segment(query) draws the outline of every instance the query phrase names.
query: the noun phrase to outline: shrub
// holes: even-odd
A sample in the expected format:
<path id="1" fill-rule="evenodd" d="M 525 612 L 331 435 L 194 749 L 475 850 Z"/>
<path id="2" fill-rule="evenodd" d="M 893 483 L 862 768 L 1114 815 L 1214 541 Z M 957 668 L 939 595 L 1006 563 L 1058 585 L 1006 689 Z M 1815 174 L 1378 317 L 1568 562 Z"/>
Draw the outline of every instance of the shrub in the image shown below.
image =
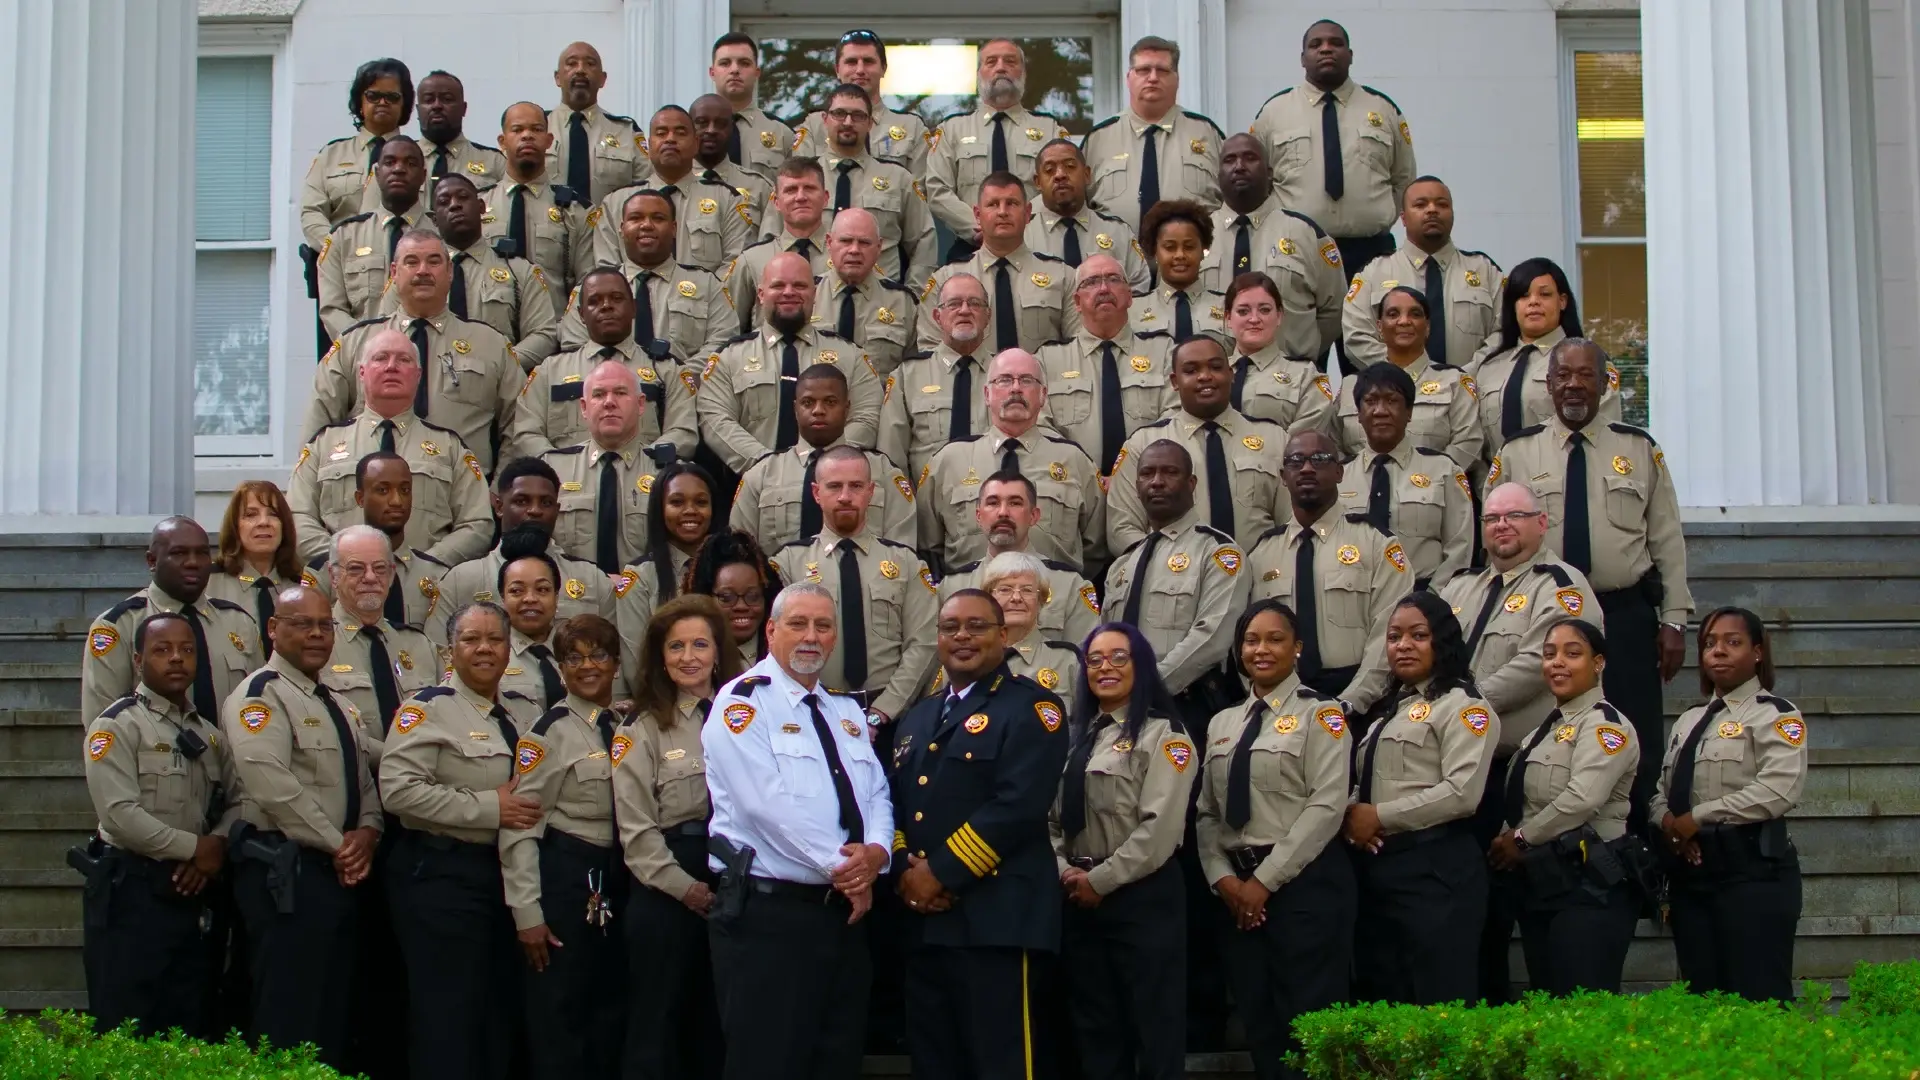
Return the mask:
<path id="1" fill-rule="evenodd" d="M 312 1048 L 284 1051 L 251 1048 L 235 1034 L 223 1043 L 209 1044 L 174 1034 L 145 1040 L 129 1034 L 129 1028 L 96 1036 L 90 1018 L 77 1013 L 49 1010 L 34 1017 L 8 1016 L 0 1025 L 0 1076 L 8 1080 L 336 1080 L 340 1074 L 314 1060 Z"/>

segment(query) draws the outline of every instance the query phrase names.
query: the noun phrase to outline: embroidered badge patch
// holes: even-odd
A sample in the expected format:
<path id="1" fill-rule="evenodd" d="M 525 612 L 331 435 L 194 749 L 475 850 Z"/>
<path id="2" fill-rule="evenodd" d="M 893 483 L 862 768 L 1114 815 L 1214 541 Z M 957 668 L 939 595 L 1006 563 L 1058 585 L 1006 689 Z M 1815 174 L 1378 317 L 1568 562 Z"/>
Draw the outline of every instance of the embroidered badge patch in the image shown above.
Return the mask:
<path id="1" fill-rule="evenodd" d="M 104 656 L 115 648 L 119 640 L 118 632 L 110 626 L 101 626 L 92 630 L 89 636 L 89 649 L 92 655 L 97 658 Z"/>
<path id="2" fill-rule="evenodd" d="M 1490 722 L 1490 715 L 1487 710 L 1476 706 L 1462 710 L 1460 717 L 1463 724 L 1469 728 L 1475 735 L 1483 737 L 1486 733 Z"/>
<path id="3" fill-rule="evenodd" d="M 1628 744 L 1628 736 L 1618 728 L 1603 725 L 1596 730 L 1596 736 L 1605 754 L 1612 756 L 1621 751 Z"/>
<path id="4" fill-rule="evenodd" d="M 1584 607 L 1584 596 L 1577 588 L 1568 587 L 1555 592 L 1555 601 L 1570 615 L 1578 616 Z"/>
<path id="5" fill-rule="evenodd" d="M 610 744 L 610 760 L 614 765 L 618 765 L 632 746 L 632 740 L 624 735 L 616 735 Z"/>
<path id="6" fill-rule="evenodd" d="M 745 703 L 735 703 L 727 707 L 723 713 L 723 721 L 728 729 L 736 735 L 745 731 L 752 721 L 755 715 L 755 710 L 752 705 Z"/>
<path id="7" fill-rule="evenodd" d="M 87 750 L 90 760 L 98 762 L 108 753 L 114 743 L 114 735 L 109 732 L 99 732 L 90 737 L 87 744 Z"/>
<path id="8" fill-rule="evenodd" d="M 1775 728 L 1790 745 L 1798 747 L 1803 743 L 1806 732 L 1804 722 L 1797 718 L 1787 717 L 1776 722 Z"/>
<path id="9" fill-rule="evenodd" d="M 1183 773 L 1192 760 L 1193 750 L 1191 744 L 1183 740 L 1167 740 L 1163 745 L 1163 752 L 1167 758 L 1174 766 L 1177 772 Z"/>
<path id="10" fill-rule="evenodd" d="M 1346 729 L 1346 723 L 1344 715 L 1337 706 L 1326 706 L 1317 711 L 1316 720 L 1332 735 L 1337 739 L 1344 736 Z"/>
<path id="11" fill-rule="evenodd" d="M 523 775 L 532 771 L 543 759 L 545 755 L 544 749 L 533 742 L 522 740 L 517 743 L 515 752 L 517 772 Z"/>
<path id="12" fill-rule="evenodd" d="M 1050 702 L 1037 702 L 1034 707 L 1040 721 L 1049 733 L 1057 731 L 1062 723 L 1062 712 L 1058 706 Z"/>
<path id="13" fill-rule="evenodd" d="M 244 727 L 250 732 L 257 733 L 266 727 L 272 716 L 271 708 L 267 704 L 255 702 L 244 707 L 238 715 Z"/>
<path id="14" fill-rule="evenodd" d="M 1406 572 L 1408 565 L 1408 559 L 1404 550 L 1398 542 L 1390 542 L 1384 552 L 1385 556 L 1395 567 L 1397 571 Z"/>
<path id="15" fill-rule="evenodd" d="M 1236 574 L 1241 564 L 1241 553 L 1234 547 L 1222 547 L 1215 550 L 1212 558 L 1221 569 L 1230 575 Z"/>
<path id="16" fill-rule="evenodd" d="M 408 705 L 403 707 L 397 712 L 394 724 L 395 729 L 404 733 L 419 725 L 425 718 L 424 710 L 416 705 Z"/>
<path id="17" fill-rule="evenodd" d="M 1089 583 L 1080 589 L 1080 595 L 1086 607 L 1095 614 L 1099 615 L 1099 610 L 1095 587 Z"/>

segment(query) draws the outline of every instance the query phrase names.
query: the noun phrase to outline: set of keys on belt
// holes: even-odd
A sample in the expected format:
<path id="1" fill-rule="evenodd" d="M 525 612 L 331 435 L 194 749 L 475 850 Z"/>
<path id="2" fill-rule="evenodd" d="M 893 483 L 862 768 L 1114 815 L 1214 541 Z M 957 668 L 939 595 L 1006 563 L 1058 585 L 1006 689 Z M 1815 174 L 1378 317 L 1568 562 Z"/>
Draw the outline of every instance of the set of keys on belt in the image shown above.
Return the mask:
<path id="1" fill-rule="evenodd" d="M 604 875 L 602 871 L 591 870 L 586 873 L 589 893 L 586 901 L 585 920 L 588 926 L 604 930 L 614 918 L 610 903 L 603 894 Z"/>

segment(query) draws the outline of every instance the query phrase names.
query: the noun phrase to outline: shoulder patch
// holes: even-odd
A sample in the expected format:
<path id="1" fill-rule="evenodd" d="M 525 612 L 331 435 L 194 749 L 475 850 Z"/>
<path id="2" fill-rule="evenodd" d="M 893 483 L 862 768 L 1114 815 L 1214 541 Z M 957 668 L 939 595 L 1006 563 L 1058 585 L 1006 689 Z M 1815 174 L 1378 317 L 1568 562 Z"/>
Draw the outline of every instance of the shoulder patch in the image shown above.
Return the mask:
<path id="1" fill-rule="evenodd" d="M 1774 724 L 1774 728 L 1790 745 L 1797 748 L 1805 741 L 1806 729 L 1803 721 L 1798 716 L 1784 716 Z"/>
<path id="2" fill-rule="evenodd" d="M 118 632 L 114 627 L 106 625 L 97 625 L 90 631 L 88 639 L 88 649 L 90 654 L 97 659 L 105 656 L 116 647 L 120 639 Z"/>
<path id="3" fill-rule="evenodd" d="M 1058 731 L 1063 721 L 1063 714 L 1061 708 L 1052 701 L 1039 701 L 1034 706 L 1037 717 L 1047 732 L 1052 733 Z"/>
<path id="4" fill-rule="evenodd" d="M 1097 593 L 1094 585 L 1088 582 L 1079 591 L 1080 597 L 1087 608 L 1096 616 L 1101 613 L 1097 602 Z"/>
<path id="5" fill-rule="evenodd" d="M 1581 591 L 1577 588 L 1569 587 L 1557 590 L 1555 594 L 1555 600 L 1569 615 L 1578 616 L 1584 610 L 1585 598 Z"/>
<path id="6" fill-rule="evenodd" d="M 723 712 L 723 723 L 735 735 L 743 733 L 751 723 L 756 713 L 754 706 L 744 702 L 737 702 L 727 706 Z"/>
<path id="7" fill-rule="evenodd" d="M 1627 746 L 1630 740 L 1626 733 L 1622 729 L 1609 725 L 1601 725 L 1596 730 L 1596 737 L 1604 753 L 1608 756 L 1614 756 Z"/>
<path id="8" fill-rule="evenodd" d="M 1460 714 L 1460 719 L 1463 724 L 1478 737 L 1484 737 L 1490 723 L 1490 714 L 1486 708 L 1478 706 L 1471 706 L 1462 710 Z"/>
<path id="9" fill-rule="evenodd" d="M 1162 749 L 1163 753 L 1175 768 L 1177 773 L 1184 773 L 1192 761 L 1193 749 L 1191 742 L 1181 738 L 1171 738 L 1163 742 Z"/>
<path id="10" fill-rule="evenodd" d="M 1336 705 L 1330 705 L 1319 708 L 1315 715 L 1316 721 L 1336 739 L 1343 737 L 1346 731 L 1346 721 L 1343 711 Z"/>
<path id="11" fill-rule="evenodd" d="M 624 597 L 638 579 L 638 574 L 632 568 L 623 568 L 618 575 L 618 579 L 613 584 L 614 593 L 616 597 Z"/>
<path id="12" fill-rule="evenodd" d="M 544 748 L 534 741 L 523 739 L 516 743 L 515 753 L 516 771 L 520 776 L 529 773 L 538 766 L 545 756 Z"/>
<path id="13" fill-rule="evenodd" d="M 96 762 L 102 760 L 113 746 L 116 737 L 110 732 L 103 731 L 92 734 L 87 741 L 87 753 L 90 760 Z"/>
<path id="14" fill-rule="evenodd" d="M 1396 570 L 1403 573 L 1407 571 L 1409 563 L 1408 557 L 1398 541 L 1390 541 L 1383 552 L 1387 560 L 1394 566 Z"/>
<path id="15" fill-rule="evenodd" d="M 410 731 L 425 720 L 425 711 L 417 704 L 408 704 L 399 709 L 396 714 L 393 725 L 394 729 L 404 734 Z"/>
<path id="16" fill-rule="evenodd" d="M 238 715 L 241 722 L 248 732 L 257 733 L 264 729 L 272 718 L 272 708 L 264 702 L 254 701 L 242 707 Z"/>

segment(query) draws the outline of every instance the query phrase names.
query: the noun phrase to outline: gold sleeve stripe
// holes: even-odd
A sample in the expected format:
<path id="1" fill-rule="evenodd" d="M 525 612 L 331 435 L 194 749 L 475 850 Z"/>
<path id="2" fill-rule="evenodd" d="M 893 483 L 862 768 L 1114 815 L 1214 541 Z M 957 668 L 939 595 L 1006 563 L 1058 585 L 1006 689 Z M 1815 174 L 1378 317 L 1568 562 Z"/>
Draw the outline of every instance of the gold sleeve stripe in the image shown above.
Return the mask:
<path id="1" fill-rule="evenodd" d="M 907 847 L 907 842 L 903 831 L 896 830 L 893 836 L 893 851 L 904 851 Z"/>
<path id="2" fill-rule="evenodd" d="M 960 844 L 957 834 L 948 838 L 947 846 L 976 877 L 984 877 L 989 871 L 978 863 L 975 856 Z"/>
<path id="3" fill-rule="evenodd" d="M 967 851 L 971 861 L 977 863 L 986 870 L 992 870 L 999 860 L 985 846 L 979 843 L 969 828 L 964 825 L 949 838 L 950 844 L 957 844 Z"/>
<path id="4" fill-rule="evenodd" d="M 963 834 L 982 851 L 991 863 L 997 865 L 1001 860 L 996 851 L 971 827 L 970 823 L 964 823 L 958 831 Z"/>

